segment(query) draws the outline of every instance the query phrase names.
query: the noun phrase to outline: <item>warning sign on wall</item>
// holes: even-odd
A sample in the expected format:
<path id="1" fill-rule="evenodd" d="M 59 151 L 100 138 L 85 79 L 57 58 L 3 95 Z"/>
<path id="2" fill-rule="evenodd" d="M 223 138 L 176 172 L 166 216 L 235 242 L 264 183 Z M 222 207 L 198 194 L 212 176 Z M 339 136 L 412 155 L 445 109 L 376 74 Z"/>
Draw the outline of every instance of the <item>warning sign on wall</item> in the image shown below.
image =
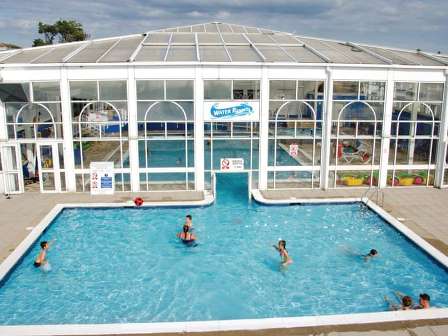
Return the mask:
<path id="1" fill-rule="evenodd" d="M 242 158 L 221 158 L 221 163 L 220 165 L 221 171 L 240 171 L 244 170 L 244 159 Z"/>
<path id="2" fill-rule="evenodd" d="M 298 145 L 296 144 L 290 144 L 289 147 L 289 155 L 293 157 L 296 157 L 298 154 Z"/>
<path id="3" fill-rule="evenodd" d="M 91 195 L 109 195 L 114 193 L 114 162 L 91 162 L 90 167 L 90 173 Z"/>

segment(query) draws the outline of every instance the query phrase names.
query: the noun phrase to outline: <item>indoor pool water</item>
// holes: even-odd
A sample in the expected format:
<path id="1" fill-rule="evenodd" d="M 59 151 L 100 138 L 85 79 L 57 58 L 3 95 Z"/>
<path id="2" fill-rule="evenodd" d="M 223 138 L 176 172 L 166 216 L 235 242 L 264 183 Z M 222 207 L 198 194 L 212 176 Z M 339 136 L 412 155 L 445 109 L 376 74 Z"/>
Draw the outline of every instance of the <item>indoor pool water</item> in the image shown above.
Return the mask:
<path id="1" fill-rule="evenodd" d="M 383 298 L 397 290 L 417 298 L 422 291 L 430 294 L 434 307 L 448 307 L 448 272 L 367 208 L 361 204 L 273 206 L 263 206 L 247 200 L 247 176 L 234 174 L 217 174 L 218 196 L 215 204 L 209 207 L 181 208 L 68 209 L 63 211 L 38 241 L 57 239 L 48 256 L 53 270 L 47 273 L 33 267 L 33 260 L 39 251 L 38 243 L 33 247 L 0 287 L 0 325 L 31 324 L 73 324 L 215 320 L 261 318 L 375 312 L 388 310 Z M 174 235 L 180 230 L 186 214 L 192 215 L 199 246 L 186 248 Z M 281 238 L 287 240 L 287 248 L 294 262 L 287 270 L 280 270 L 278 254 L 272 246 Z M 373 248 L 379 251 L 379 257 L 366 262 L 359 256 Z"/>

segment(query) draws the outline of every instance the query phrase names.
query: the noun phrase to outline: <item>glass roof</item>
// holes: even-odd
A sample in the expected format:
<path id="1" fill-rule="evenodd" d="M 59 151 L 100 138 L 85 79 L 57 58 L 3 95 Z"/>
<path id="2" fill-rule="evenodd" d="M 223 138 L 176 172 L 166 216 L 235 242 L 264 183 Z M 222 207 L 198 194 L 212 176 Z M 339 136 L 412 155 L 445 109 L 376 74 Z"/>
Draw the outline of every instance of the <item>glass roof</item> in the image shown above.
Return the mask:
<path id="1" fill-rule="evenodd" d="M 413 51 L 408 51 L 307 37 L 261 28 L 225 23 L 214 22 L 187 26 L 166 28 L 133 35 L 35 48 L 28 48 L 0 53 L 0 64 L 37 64 L 60 63 L 106 63 L 145 62 L 224 62 L 313 63 L 401 65 L 422 66 L 446 66 L 448 62 L 448 55 L 436 55 Z"/>

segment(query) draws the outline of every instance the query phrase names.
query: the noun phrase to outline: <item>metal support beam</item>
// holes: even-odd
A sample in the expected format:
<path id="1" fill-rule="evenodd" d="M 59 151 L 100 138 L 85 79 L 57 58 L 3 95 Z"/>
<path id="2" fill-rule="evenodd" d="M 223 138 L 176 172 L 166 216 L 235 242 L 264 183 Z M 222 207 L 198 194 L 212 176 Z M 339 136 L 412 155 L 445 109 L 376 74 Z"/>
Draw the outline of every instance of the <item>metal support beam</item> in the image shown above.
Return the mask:
<path id="1" fill-rule="evenodd" d="M 387 185 L 387 179 L 389 159 L 390 146 L 391 134 L 391 129 L 393 108 L 394 94 L 394 84 L 393 71 L 388 69 L 387 78 L 384 108 L 383 121 L 381 149 L 380 156 L 380 166 L 378 188 L 385 188 Z"/>
<path id="2" fill-rule="evenodd" d="M 142 40 L 136 48 L 131 55 L 128 60 L 128 62 L 133 62 L 143 46 L 147 39 L 150 35 L 151 34 L 147 33 L 142 36 L 144 36 Z"/>
<path id="3" fill-rule="evenodd" d="M 242 33 L 242 34 L 248 42 L 250 45 L 260 57 L 264 62 L 266 62 L 266 58 L 263 54 L 255 45 L 249 38 L 245 33 Z"/>
<path id="4" fill-rule="evenodd" d="M 297 42 L 301 44 L 304 48 L 308 50 L 314 54 L 319 57 L 327 63 L 332 63 L 331 59 L 319 51 L 307 44 L 302 41 L 295 36 L 292 36 L 293 38 L 297 40 Z"/>
<path id="5" fill-rule="evenodd" d="M 331 138 L 332 120 L 333 98 L 333 73 L 331 68 L 327 67 L 326 70 L 327 75 L 326 84 L 324 107 L 323 116 L 322 141 L 321 162 L 320 181 L 320 185 L 321 189 L 326 190 L 329 188 L 330 158 L 331 152 Z"/>
<path id="6" fill-rule="evenodd" d="M 357 44 L 350 42 L 346 42 L 346 45 L 352 47 L 356 48 L 378 59 L 388 64 L 393 64 L 393 61 L 390 59 L 384 56 L 380 55 L 373 51 L 367 48 Z"/>
<path id="7" fill-rule="evenodd" d="M 269 80 L 267 68 L 263 66 L 262 70 L 260 85 L 260 114 L 259 137 L 259 178 L 258 176 L 259 183 L 258 188 L 261 190 L 266 190 L 268 186 L 268 164 L 269 142 Z"/>
<path id="8" fill-rule="evenodd" d="M 139 174 L 139 160 L 138 137 L 137 95 L 136 83 L 135 76 L 135 70 L 133 66 L 129 66 L 128 69 L 127 92 L 128 123 L 129 141 L 129 157 L 130 175 L 131 191 L 136 192 L 140 191 Z"/>
<path id="9" fill-rule="evenodd" d="M 170 49 L 173 36 L 174 33 L 171 33 L 170 36 L 167 47 L 166 52 L 164 56 L 164 60 L 162 61 L 166 62 L 167 60 L 168 54 Z"/>
<path id="10" fill-rule="evenodd" d="M 442 59 L 434 55 L 421 51 L 417 51 L 418 54 L 430 59 L 434 61 L 436 61 L 444 65 L 448 65 L 448 61 Z"/>
<path id="11" fill-rule="evenodd" d="M 112 46 L 107 49 L 106 52 L 103 53 L 95 62 L 95 63 L 99 63 L 103 57 L 104 58 L 122 39 L 121 38 L 116 41 L 116 42 L 112 44 Z"/>
<path id="12" fill-rule="evenodd" d="M 440 188 L 444 185 L 448 184 L 448 181 L 444 181 L 445 169 L 448 168 L 446 163 L 448 140 L 447 134 L 448 132 L 448 70 L 445 70 L 444 101 L 442 113 L 441 120 L 438 145 L 436 161 L 435 186 Z"/>

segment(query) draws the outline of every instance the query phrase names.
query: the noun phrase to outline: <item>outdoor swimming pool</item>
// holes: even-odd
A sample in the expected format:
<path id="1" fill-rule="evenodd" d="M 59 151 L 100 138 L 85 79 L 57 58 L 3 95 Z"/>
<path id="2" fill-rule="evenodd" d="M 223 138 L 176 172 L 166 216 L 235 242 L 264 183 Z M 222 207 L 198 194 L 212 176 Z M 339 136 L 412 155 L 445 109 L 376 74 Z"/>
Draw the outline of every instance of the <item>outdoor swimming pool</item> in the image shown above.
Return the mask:
<path id="1" fill-rule="evenodd" d="M 358 203 L 329 205 L 263 206 L 247 200 L 247 185 L 241 182 L 246 178 L 235 174 L 220 174 L 218 178 L 218 196 L 215 204 L 208 207 L 186 208 L 145 208 L 65 209 L 38 241 L 58 239 L 49 253 L 52 271 L 45 274 L 31 265 L 40 248 L 36 243 L 0 287 L 0 325 L 85 324 L 243 319 L 376 312 L 388 310 L 382 297 L 398 290 L 416 298 L 421 291 L 430 294 L 434 306 L 448 307 L 448 274 L 446 270 L 366 207 Z M 194 248 L 185 247 L 175 237 L 187 213 L 192 214 L 199 245 Z M 272 246 L 280 238 L 285 239 L 294 263 L 284 272 L 279 271 L 279 256 Z M 366 263 L 357 254 L 366 253 L 375 247 L 381 255 Z"/>

